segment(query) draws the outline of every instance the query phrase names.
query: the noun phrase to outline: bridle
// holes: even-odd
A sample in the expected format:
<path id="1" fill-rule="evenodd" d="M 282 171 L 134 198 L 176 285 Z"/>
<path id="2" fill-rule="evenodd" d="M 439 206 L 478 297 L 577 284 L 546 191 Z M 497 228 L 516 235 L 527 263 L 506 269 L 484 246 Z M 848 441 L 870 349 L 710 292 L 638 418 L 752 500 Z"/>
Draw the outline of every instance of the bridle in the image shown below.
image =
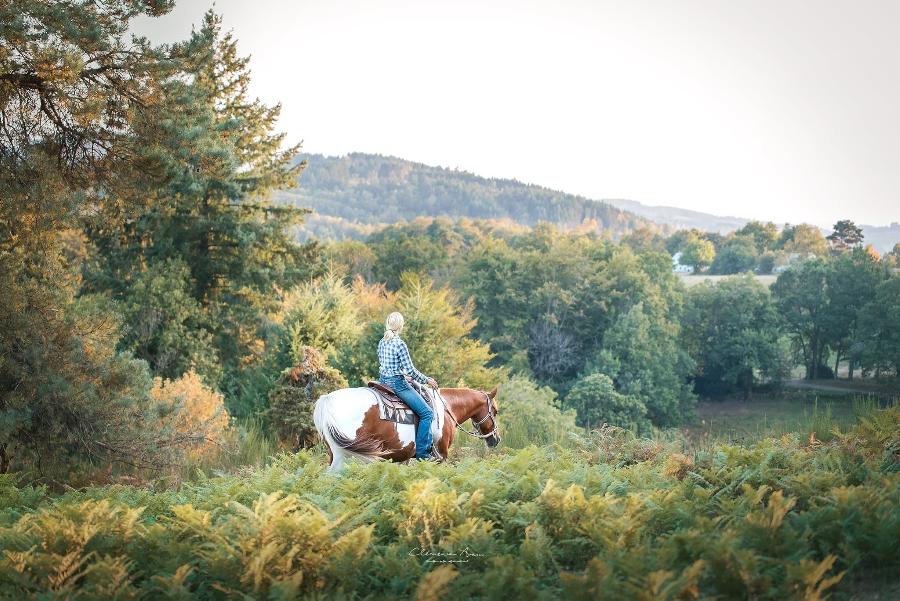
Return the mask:
<path id="1" fill-rule="evenodd" d="M 448 405 L 440 392 L 438 388 L 432 388 L 441 400 L 444 406 L 445 411 L 451 418 L 455 424 L 457 429 L 473 437 L 484 439 L 491 437 L 497 432 L 497 427 L 495 415 L 492 411 L 490 400 L 490 396 L 483 390 L 478 391 L 485 397 L 487 410 L 486 416 L 477 421 L 472 417 L 472 422 L 476 428 L 486 421 L 490 416 L 493 425 L 492 430 L 486 434 L 482 434 L 478 432 L 471 432 L 463 428 L 450 411 Z"/>

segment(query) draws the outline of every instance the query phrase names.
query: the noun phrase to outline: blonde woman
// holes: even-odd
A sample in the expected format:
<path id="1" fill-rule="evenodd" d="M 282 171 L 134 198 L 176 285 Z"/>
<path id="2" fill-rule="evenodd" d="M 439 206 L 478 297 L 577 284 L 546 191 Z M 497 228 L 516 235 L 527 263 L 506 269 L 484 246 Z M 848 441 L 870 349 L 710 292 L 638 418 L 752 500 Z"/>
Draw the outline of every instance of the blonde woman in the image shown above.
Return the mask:
<path id="1" fill-rule="evenodd" d="M 434 449 L 431 427 L 434 416 L 431 409 L 417 392 L 406 382 L 406 374 L 419 382 L 437 388 L 437 382 L 418 371 L 413 365 L 407 345 L 400 336 L 404 323 L 404 317 L 398 312 L 393 312 L 386 318 L 384 335 L 378 345 L 378 354 L 380 365 L 379 381 L 383 384 L 391 387 L 396 393 L 417 415 L 419 420 L 416 434 L 415 447 L 417 460 L 436 461 L 442 459 Z"/>

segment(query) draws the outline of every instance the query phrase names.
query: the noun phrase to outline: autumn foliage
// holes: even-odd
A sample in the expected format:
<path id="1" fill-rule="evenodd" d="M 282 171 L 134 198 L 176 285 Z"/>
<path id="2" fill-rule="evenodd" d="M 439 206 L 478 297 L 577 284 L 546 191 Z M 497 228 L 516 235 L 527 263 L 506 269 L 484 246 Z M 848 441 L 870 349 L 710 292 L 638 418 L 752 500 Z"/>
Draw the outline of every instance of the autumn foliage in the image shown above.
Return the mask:
<path id="1" fill-rule="evenodd" d="M 172 429 L 181 445 L 187 458 L 194 460 L 209 459 L 217 455 L 234 436 L 229 415 L 225 407 L 223 395 L 205 386 L 200 377 L 192 369 L 176 380 L 155 379 L 150 395 L 157 401 L 161 414 L 160 423 L 161 429 Z"/>

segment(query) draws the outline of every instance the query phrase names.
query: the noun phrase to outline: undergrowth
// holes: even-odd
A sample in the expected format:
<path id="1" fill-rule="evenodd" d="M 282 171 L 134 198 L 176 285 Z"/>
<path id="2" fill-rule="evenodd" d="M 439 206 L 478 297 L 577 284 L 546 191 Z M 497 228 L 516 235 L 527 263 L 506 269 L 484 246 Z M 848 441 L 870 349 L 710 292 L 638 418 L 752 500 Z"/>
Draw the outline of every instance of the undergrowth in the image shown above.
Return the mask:
<path id="1" fill-rule="evenodd" d="M 51 496 L 45 488 L 18 485 L 15 475 L 0 476 L 0 595 L 9 598 L 80 598 L 533 599 L 822 599 L 871 570 L 898 572 L 900 559 L 895 551 L 900 531 L 900 407 L 868 413 L 855 428 L 824 441 L 788 434 L 746 446 L 720 444 L 688 454 L 674 442 L 639 439 L 616 428 L 603 428 L 561 444 L 484 454 L 463 452 L 455 463 L 438 465 L 352 464 L 339 476 L 324 473 L 326 459 L 319 450 L 278 455 L 266 465 L 230 475 L 199 477 L 170 490 L 114 484 Z"/>

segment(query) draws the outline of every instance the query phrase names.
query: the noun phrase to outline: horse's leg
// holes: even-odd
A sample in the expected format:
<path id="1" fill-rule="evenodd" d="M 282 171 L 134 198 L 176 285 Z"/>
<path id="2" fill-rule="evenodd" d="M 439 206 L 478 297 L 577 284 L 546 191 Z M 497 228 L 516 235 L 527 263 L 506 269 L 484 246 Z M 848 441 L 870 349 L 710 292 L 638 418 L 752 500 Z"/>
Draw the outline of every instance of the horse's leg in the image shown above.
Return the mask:
<path id="1" fill-rule="evenodd" d="M 331 465 L 328 466 L 328 471 L 334 473 L 339 472 L 344 466 L 344 459 L 346 456 L 343 449 L 332 449 L 329 447 L 331 458 Z"/>

